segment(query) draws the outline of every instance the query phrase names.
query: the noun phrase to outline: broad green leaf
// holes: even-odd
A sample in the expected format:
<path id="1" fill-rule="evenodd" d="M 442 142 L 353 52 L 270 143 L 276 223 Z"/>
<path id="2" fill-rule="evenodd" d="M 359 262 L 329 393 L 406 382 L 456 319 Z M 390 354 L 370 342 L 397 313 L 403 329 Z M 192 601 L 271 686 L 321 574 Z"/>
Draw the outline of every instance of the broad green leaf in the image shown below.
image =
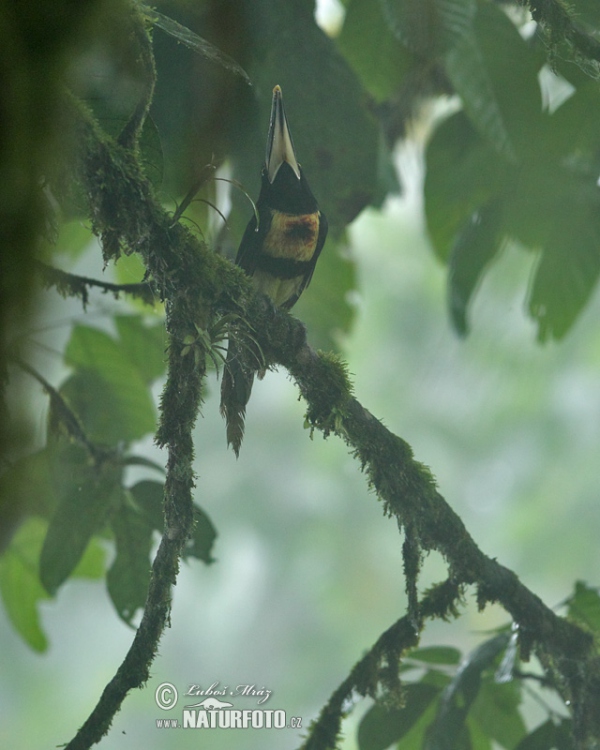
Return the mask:
<path id="1" fill-rule="evenodd" d="M 80 370 L 68 378 L 60 389 L 60 393 L 78 416 L 89 439 L 97 443 L 115 446 L 123 442 L 130 442 L 143 437 L 154 430 L 156 426 L 154 405 L 147 387 L 137 374 L 133 381 L 124 381 L 122 387 L 109 383 L 93 370 Z"/>
<path id="2" fill-rule="evenodd" d="M 116 316 L 114 320 L 116 325 L 120 341 L 130 360 L 136 367 L 140 375 L 148 385 L 164 374 L 166 366 L 166 333 L 162 323 L 150 327 L 144 324 L 142 318 L 138 316 Z"/>
<path id="3" fill-rule="evenodd" d="M 400 87 L 407 72 L 413 64 L 413 59 L 405 46 L 400 43 L 383 18 L 381 4 L 372 0 L 351 0 L 348 6 L 342 31 L 336 39 L 338 47 L 359 77 L 365 88 L 377 102 L 382 102 L 390 98 Z"/>
<path id="4" fill-rule="evenodd" d="M 498 202 L 491 202 L 475 213 L 458 234 L 450 255 L 448 267 L 448 293 L 450 314 L 456 331 L 463 335 L 468 332 L 467 309 L 469 302 L 479 283 L 486 268 L 499 251 L 503 239 L 502 235 L 501 208 Z"/>
<path id="5" fill-rule="evenodd" d="M 492 750 L 493 746 L 491 736 L 481 728 L 481 727 L 470 715 L 466 722 L 466 726 L 469 741 L 468 750 Z"/>
<path id="6" fill-rule="evenodd" d="M 598 173 L 600 158 L 598 154 L 600 146 L 600 134 L 597 123 L 600 118 L 600 92 L 597 82 L 586 78 L 576 89 L 572 95 L 567 99 L 551 114 L 546 114 L 542 121 L 540 137 L 535 139 L 533 146 L 540 160 L 560 160 L 567 159 L 569 164 L 576 165 L 581 169 L 587 168 L 595 174 Z"/>
<path id="7" fill-rule="evenodd" d="M 431 685 L 440 690 L 446 688 L 450 683 L 452 678 L 444 672 L 436 668 L 430 668 L 424 674 L 420 681 L 425 684 Z"/>
<path id="8" fill-rule="evenodd" d="M 480 137 L 464 113 L 459 112 L 449 118 L 438 127 L 431 139 L 426 149 L 425 209 L 428 232 L 437 255 L 444 261 L 448 258 L 457 236 L 474 214 L 493 199 L 509 191 L 515 173 L 513 167 Z"/>
<path id="9" fill-rule="evenodd" d="M 475 0 L 403 0 L 399 2 L 392 0 L 380 0 L 386 20 L 390 28 L 403 43 L 422 57 L 429 58 L 437 57 L 453 47 L 461 39 L 470 33 L 477 5 Z"/>
<path id="10" fill-rule="evenodd" d="M 595 587 L 589 587 L 585 582 L 579 581 L 575 583 L 575 590 L 573 596 L 568 599 L 568 616 L 584 624 L 588 627 L 595 633 L 600 633 L 600 598 L 599 589 Z"/>
<path id="11" fill-rule="evenodd" d="M 466 731 L 466 721 L 471 707 L 480 692 L 484 671 L 491 667 L 508 644 L 509 634 L 501 634 L 485 642 L 472 653 L 462 664 L 456 675 L 441 696 L 436 717 L 427 734 L 426 750 L 454 750 L 457 744 L 465 741 Z"/>
<path id="12" fill-rule="evenodd" d="M 527 156 L 534 142 L 541 123 L 542 103 L 539 75 L 542 59 L 536 53 L 529 42 L 523 38 L 516 27 L 497 5 L 485 2 L 478 5 L 478 9 L 474 25 L 474 30 L 503 120 L 512 144 L 521 158 Z"/>
<path id="13" fill-rule="evenodd" d="M 41 652 L 46 651 L 48 644 L 47 639 L 41 627 L 37 604 L 41 601 L 50 598 L 39 580 L 39 557 L 47 526 L 46 522 L 38 518 L 29 518 L 16 532 L 9 547 L 0 558 L 0 591 L 8 617 L 18 633 L 32 649 Z"/>
<path id="14" fill-rule="evenodd" d="M 131 455 L 123 458 L 123 464 L 127 466 L 142 466 L 153 469 L 164 475 L 166 472 L 164 466 L 152 460 L 142 456 Z"/>
<path id="15" fill-rule="evenodd" d="M 131 495 L 139 511 L 152 528 L 162 533 L 164 527 L 163 512 L 163 499 L 164 487 L 162 483 L 144 480 L 130 488 Z M 208 564 L 213 563 L 212 551 L 217 534 L 213 525 L 206 513 L 194 504 L 194 528 L 191 539 L 187 543 L 183 553 L 183 558 L 195 557 Z"/>
<path id="16" fill-rule="evenodd" d="M 87 546 L 83 555 L 72 573 L 73 577 L 93 579 L 99 579 L 103 577 L 106 570 L 106 559 L 107 553 L 104 547 L 98 539 L 92 538 Z"/>
<path id="17" fill-rule="evenodd" d="M 359 750 L 383 750 L 404 737 L 416 723 L 439 693 L 434 686 L 422 683 L 414 683 L 404 686 L 405 707 L 397 709 L 388 709 L 376 703 L 365 715 L 360 723 L 358 731 L 358 742 Z"/>
<path id="18" fill-rule="evenodd" d="M 556 726 L 552 720 L 550 719 L 537 727 L 523 738 L 516 747 L 516 750 L 548 750 L 555 747 Z"/>
<path id="19" fill-rule="evenodd" d="M 503 12 L 490 3 L 479 4 L 472 30 L 462 35 L 445 56 L 446 71 L 456 91 L 460 95 L 466 112 L 481 135 L 503 155 L 511 160 L 515 160 L 518 154 L 526 154 L 530 151 L 534 132 L 538 129 L 541 118 L 541 93 L 538 78 L 538 61 L 529 46 Z"/>
<path id="20" fill-rule="evenodd" d="M 521 702 L 521 692 L 520 685 L 516 680 L 499 684 L 494 681 L 494 674 L 491 672 L 485 675 L 480 689 L 469 713 L 471 720 L 477 723 L 485 735 L 494 740 L 508 750 L 513 750 L 520 741 L 526 734 L 526 727 L 519 711 L 519 706 Z"/>
<path id="21" fill-rule="evenodd" d="M 541 342 L 551 338 L 559 339 L 567 333 L 593 292 L 600 274 L 600 224 L 597 215 L 600 210 L 600 195 L 597 186 L 571 178 L 566 174 L 563 183 L 556 186 L 555 201 L 552 205 L 553 211 L 547 216 L 547 238 L 542 251 L 530 291 L 528 305 L 531 313 L 538 323 L 538 337 Z"/>
<path id="22" fill-rule="evenodd" d="M 102 331 L 77 324 L 73 331 L 65 352 L 65 362 L 78 370 L 61 388 L 61 392 L 69 401 L 92 439 L 109 444 L 138 439 L 155 429 L 155 407 L 146 381 L 125 346 Z"/>
<path id="23" fill-rule="evenodd" d="M 93 535 L 101 531 L 112 508 L 119 502 L 121 490 L 119 486 L 120 472 L 114 467 L 106 463 L 102 468 L 89 467 L 86 481 L 68 486 L 50 522 L 40 557 L 40 580 L 48 593 L 53 594 L 73 572 L 79 563 Z"/>
<path id="24" fill-rule="evenodd" d="M 120 509 L 111 517 L 111 526 L 114 532 L 116 547 L 116 557 L 107 574 L 107 586 L 112 601 L 119 615 L 129 625 L 138 608 L 142 608 L 145 603 L 149 585 L 151 564 L 150 557 L 152 542 L 152 527 L 144 516 L 126 502 L 126 494 L 122 492 Z"/>
<path id="25" fill-rule="evenodd" d="M 242 77 L 250 86 L 252 83 L 248 75 L 239 64 L 208 41 L 181 24 L 151 8 L 143 6 L 147 17 L 157 27 L 197 53 L 235 74 Z"/>
<path id="26" fill-rule="evenodd" d="M 163 483 L 147 480 L 143 480 L 132 486 L 129 491 L 136 505 L 144 516 L 151 527 L 156 530 L 162 533 L 164 526 L 163 504 L 164 488 Z"/>
<path id="27" fill-rule="evenodd" d="M 49 517 L 56 507 L 57 493 L 53 479 L 53 468 L 57 459 L 58 451 L 49 446 L 41 450 L 17 460 L 11 468 L 4 472 L 0 478 L 0 550 L 5 547 L 24 516 L 33 514 Z"/>
<path id="28" fill-rule="evenodd" d="M 187 543 L 182 554 L 184 558 L 194 557 L 202 561 L 206 564 L 210 564 L 215 561 L 212 555 L 212 551 L 217 534 L 216 530 L 207 514 L 198 506 L 194 504 L 194 528 L 191 539 Z"/>
<path id="29" fill-rule="evenodd" d="M 432 646 L 415 649 L 408 653 L 406 658 L 432 664 L 455 665 L 459 663 L 462 657 L 461 652 L 457 649 L 453 647 L 443 646 Z"/>
<path id="30" fill-rule="evenodd" d="M 431 725 L 435 718 L 437 710 L 438 700 L 433 700 L 425 711 L 413 725 L 409 731 L 399 740 L 396 746 L 397 750 L 423 750 L 427 731 Z"/>
<path id="31" fill-rule="evenodd" d="M 571 721 L 568 719 L 557 722 L 549 719 L 534 730 L 523 738 L 516 747 L 515 750 L 548 750 L 555 747 L 559 750 L 574 750 L 574 745 L 571 734 Z"/>
<path id="32" fill-rule="evenodd" d="M 576 744 L 573 737 L 573 721 L 569 718 L 561 718 L 563 719 L 556 724 L 556 746 L 557 750 L 576 750 Z"/>
<path id="33" fill-rule="evenodd" d="M 513 161 L 516 156 L 487 70 L 482 52 L 477 39 L 472 35 L 464 38 L 450 50 L 446 57 L 445 66 L 449 78 L 454 88 L 461 98 L 465 111 L 482 136 L 504 156 Z"/>

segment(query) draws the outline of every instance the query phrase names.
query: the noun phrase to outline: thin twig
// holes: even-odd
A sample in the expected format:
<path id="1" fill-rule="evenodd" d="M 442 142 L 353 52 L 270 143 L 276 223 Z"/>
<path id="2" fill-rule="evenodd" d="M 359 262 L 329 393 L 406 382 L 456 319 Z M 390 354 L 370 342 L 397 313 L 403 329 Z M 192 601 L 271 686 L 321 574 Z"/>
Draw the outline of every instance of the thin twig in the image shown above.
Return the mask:
<path id="1" fill-rule="evenodd" d="M 34 263 L 42 275 L 45 285 L 56 287 L 58 291 L 66 296 L 75 296 L 81 298 L 85 308 L 89 300 L 87 289 L 89 287 L 100 288 L 104 293 L 109 292 L 117 296 L 122 293 L 134 296 L 149 305 L 153 305 L 157 299 L 151 284 L 146 282 L 123 284 L 116 284 L 70 273 L 53 267 L 37 259 Z"/>
<path id="2" fill-rule="evenodd" d="M 43 388 L 49 397 L 51 405 L 60 419 L 60 423 L 65 427 L 69 436 L 85 447 L 96 464 L 102 461 L 107 456 L 107 451 L 94 443 L 89 439 L 77 416 L 58 391 L 33 367 L 17 356 L 12 356 L 11 361 L 17 366 L 36 380 Z"/>

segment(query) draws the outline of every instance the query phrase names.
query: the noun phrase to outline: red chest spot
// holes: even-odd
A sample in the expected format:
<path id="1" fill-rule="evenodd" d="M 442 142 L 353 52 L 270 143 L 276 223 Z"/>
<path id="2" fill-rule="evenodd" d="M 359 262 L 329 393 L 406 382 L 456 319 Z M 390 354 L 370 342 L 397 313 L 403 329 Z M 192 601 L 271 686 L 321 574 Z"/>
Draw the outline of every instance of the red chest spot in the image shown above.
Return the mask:
<path id="1" fill-rule="evenodd" d="M 294 219 L 290 219 L 286 222 L 284 232 L 287 238 L 292 241 L 298 241 L 307 244 L 315 241 L 317 232 L 317 227 L 313 215 L 295 217 Z"/>
<path id="2" fill-rule="evenodd" d="M 277 212 L 273 212 L 271 227 L 266 237 L 264 251 L 275 257 L 284 257 L 301 261 L 306 261 L 311 259 L 315 250 L 318 237 L 319 223 L 319 213 L 298 216 Z"/>

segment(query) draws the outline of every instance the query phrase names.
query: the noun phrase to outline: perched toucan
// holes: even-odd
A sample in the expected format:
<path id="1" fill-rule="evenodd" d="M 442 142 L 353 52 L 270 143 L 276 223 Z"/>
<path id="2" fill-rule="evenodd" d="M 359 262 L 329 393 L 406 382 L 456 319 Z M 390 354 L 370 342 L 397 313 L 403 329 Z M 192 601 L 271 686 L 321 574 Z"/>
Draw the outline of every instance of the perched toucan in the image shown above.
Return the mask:
<path id="1" fill-rule="evenodd" d="M 286 310 L 291 309 L 309 283 L 327 234 L 327 220 L 319 208 L 296 157 L 283 103 L 281 87 L 274 86 L 265 164 L 262 170 L 260 195 L 256 204 L 256 213 L 247 225 L 238 250 L 236 262 L 251 278 L 257 290 L 269 296 L 275 305 Z M 222 383 L 221 411 L 227 422 L 227 440 L 238 456 L 243 435 L 246 406 L 250 397 L 256 364 L 249 361 L 248 353 L 232 339 L 229 344 L 227 360 Z"/>

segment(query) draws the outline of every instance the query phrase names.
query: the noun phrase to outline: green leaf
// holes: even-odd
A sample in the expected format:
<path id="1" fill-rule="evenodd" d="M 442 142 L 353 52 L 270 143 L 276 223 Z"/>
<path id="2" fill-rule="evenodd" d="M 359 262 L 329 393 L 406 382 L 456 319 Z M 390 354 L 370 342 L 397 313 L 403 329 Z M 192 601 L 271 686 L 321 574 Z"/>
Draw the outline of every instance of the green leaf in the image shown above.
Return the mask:
<path id="1" fill-rule="evenodd" d="M 104 576 L 106 568 L 106 550 L 98 539 L 92 538 L 87 546 L 83 555 L 72 573 L 73 577 L 93 579 L 99 579 Z"/>
<path id="2" fill-rule="evenodd" d="M 252 85 L 250 78 L 241 66 L 234 60 L 205 39 L 196 34 L 183 25 L 151 8 L 142 6 L 147 17 L 153 24 L 186 46 L 209 60 L 218 64 L 225 69 L 243 78 L 248 84 Z"/>
<path id="3" fill-rule="evenodd" d="M 441 260 L 447 260 L 456 241 L 456 237 L 473 215 L 492 200 L 509 191 L 515 175 L 514 168 L 478 135 L 474 127 L 462 111 L 449 118 L 438 127 L 427 146 L 426 157 L 426 171 L 424 191 L 427 228 L 437 255 Z"/>
<path id="4" fill-rule="evenodd" d="M 403 83 L 404 77 L 413 64 L 413 59 L 405 46 L 400 43 L 383 18 L 381 4 L 372 0 L 352 0 L 348 5 L 343 27 L 337 39 L 337 46 L 359 77 L 362 83 L 376 102 L 383 102 L 393 96 Z"/>
<path id="5" fill-rule="evenodd" d="M 145 383 L 149 384 L 164 374 L 166 366 L 165 358 L 166 335 L 163 323 L 147 327 L 140 316 L 116 316 L 114 318 L 120 341 L 130 360 L 134 364 Z"/>
<path id="6" fill-rule="evenodd" d="M 564 719 L 556 724 L 551 718 L 546 721 L 534 730 L 523 738 L 516 747 L 515 750 L 548 750 L 551 748 L 557 748 L 560 750 L 574 750 L 574 745 L 571 732 L 572 728 L 570 719 Z"/>
<path id="7" fill-rule="evenodd" d="M 492 672 L 484 677 L 480 690 L 470 710 L 470 719 L 477 723 L 485 735 L 509 750 L 513 750 L 520 741 L 526 734 L 526 727 L 518 709 L 521 702 L 521 694 L 520 685 L 517 681 L 505 682 L 501 684 L 494 682 L 494 676 Z"/>
<path id="8" fill-rule="evenodd" d="M 111 509 L 119 500 L 121 490 L 119 486 L 120 472 L 107 463 L 100 470 L 89 466 L 85 482 L 68 484 L 61 501 L 51 519 L 43 546 L 40 558 L 40 580 L 48 593 L 53 594 L 73 572 L 79 563 L 93 535 L 102 530 Z"/>
<path id="9" fill-rule="evenodd" d="M 391 0 L 380 0 L 389 26 L 396 36 L 409 48 L 421 56 L 429 59 L 437 57 L 453 47 L 459 40 L 470 33 L 477 6 L 475 0 L 405 0 L 398 2 Z"/>
<path id="10" fill-rule="evenodd" d="M 497 254 L 503 242 L 501 206 L 496 202 L 490 202 L 471 217 L 457 237 L 450 256 L 448 270 L 448 290 L 450 314 L 456 331 L 463 335 L 468 332 L 467 307 L 487 267 Z"/>
<path id="11" fill-rule="evenodd" d="M 539 153 L 539 159 L 553 161 L 567 159 L 570 164 L 578 163 L 597 174 L 599 158 L 600 134 L 596 124 L 600 117 L 600 93 L 597 82 L 586 79 L 584 83 L 578 86 L 571 96 L 567 99 L 551 114 L 546 114 L 543 119 L 540 137 L 535 139 L 532 145 Z"/>
<path id="12" fill-rule="evenodd" d="M 551 338 L 559 339 L 564 336 L 573 324 L 592 294 L 600 274 L 600 256 L 598 249 L 600 242 L 600 223 L 597 217 L 600 207 L 600 197 L 597 186 L 585 181 L 579 181 L 573 176 L 565 174 L 562 184 L 555 184 L 553 211 L 547 218 L 548 236 L 537 267 L 528 302 L 529 311 L 538 323 L 538 337 L 541 342 Z"/>
<path id="13" fill-rule="evenodd" d="M 487 70 L 482 52 L 476 39 L 472 36 L 467 36 L 446 55 L 445 68 L 452 85 L 461 98 L 465 111 L 482 136 L 504 156 L 512 161 L 516 156 Z"/>
<path id="14" fill-rule="evenodd" d="M 164 466 L 152 460 L 142 456 L 130 455 L 123 459 L 123 464 L 127 466 L 142 466 L 153 469 L 164 475 L 166 473 Z"/>
<path id="15" fill-rule="evenodd" d="M 164 490 L 164 483 L 147 480 L 143 480 L 128 489 L 136 505 L 139 509 L 146 519 L 148 524 L 154 529 L 162 533 L 164 526 L 163 502 Z"/>
<path id="16" fill-rule="evenodd" d="M 144 480 L 130 488 L 131 495 L 138 509 L 152 528 L 162 533 L 164 527 L 163 504 L 164 485 L 161 483 Z M 198 506 L 194 504 L 194 529 L 191 537 L 183 551 L 183 558 L 195 557 L 208 564 L 213 563 L 212 551 L 217 533 L 207 514 Z"/>
<path id="17" fill-rule="evenodd" d="M 58 497 L 53 478 L 53 468 L 58 452 L 49 446 L 41 450 L 17 460 L 14 465 L 4 472 L 0 478 L 0 551 L 6 547 L 23 517 L 33 514 L 49 517 L 56 507 Z"/>
<path id="18" fill-rule="evenodd" d="M 600 600 L 599 589 L 595 587 L 589 587 L 585 582 L 579 581 L 575 583 L 575 590 L 573 596 L 568 599 L 568 616 L 584 624 L 588 627 L 595 633 L 600 633 Z"/>
<path id="19" fill-rule="evenodd" d="M 491 737 L 488 733 L 486 733 L 476 721 L 469 716 L 466 722 L 466 727 L 468 735 L 468 750 L 492 750 L 493 747 Z"/>
<path id="20" fill-rule="evenodd" d="M 82 421 L 89 437 L 95 441 L 110 444 L 138 439 L 153 431 L 156 425 L 154 404 L 147 386 L 147 379 L 140 373 L 141 355 L 134 354 L 132 358 L 124 346 L 103 332 L 93 328 L 77 325 L 73 330 L 65 352 L 65 362 L 78 370 L 60 389 Z M 149 335 L 154 344 L 153 350 L 156 354 L 156 332 Z M 150 355 L 148 362 L 155 363 L 155 356 Z M 124 330 L 129 324 L 122 324 Z"/>
<path id="21" fill-rule="evenodd" d="M 107 382 L 97 373 L 91 370 L 80 370 L 66 380 L 60 388 L 60 393 L 80 419 L 87 437 L 95 443 L 115 446 L 123 442 L 130 442 L 143 437 L 154 430 L 156 426 L 154 405 L 146 385 L 136 376 L 134 382 L 124 382 L 122 388 Z"/>
<path id="22" fill-rule="evenodd" d="M 528 154 L 531 147 L 532 134 L 539 126 L 541 119 L 541 93 L 538 78 L 538 61 L 530 47 L 504 13 L 491 3 L 479 4 L 472 30 L 459 37 L 446 56 L 445 61 L 446 71 L 456 91 L 461 97 L 465 110 L 481 135 L 502 154 L 511 160 L 516 158 L 517 153 Z"/>
<path id="23" fill-rule="evenodd" d="M 397 750 L 422 750 L 424 746 L 427 731 L 434 720 L 436 715 L 438 699 L 432 702 L 407 733 L 406 735 L 399 740 L 396 746 Z"/>
<path id="24" fill-rule="evenodd" d="M 426 750 L 452 750 L 467 737 L 466 722 L 471 706 L 480 692 L 484 671 L 492 666 L 508 644 L 509 634 L 501 634 L 485 642 L 473 652 L 463 664 L 440 698 L 437 715 L 427 734 Z"/>
<path id="25" fill-rule="evenodd" d="M 432 646 L 415 649 L 408 653 L 406 658 L 433 664 L 455 665 L 460 663 L 462 656 L 461 652 L 457 649 L 453 647 L 443 646 Z"/>
<path id="26" fill-rule="evenodd" d="M 422 683 L 415 683 L 404 686 L 405 705 L 401 709 L 388 709 L 376 703 L 365 715 L 361 721 L 358 731 L 358 742 L 359 750 L 383 750 L 406 735 L 440 692 L 434 686 Z"/>
<path id="27" fill-rule="evenodd" d="M 198 506 L 194 504 L 194 529 L 191 538 L 186 545 L 183 552 L 183 558 L 195 557 L 207 564 L 211 564 L 215 560 L 212 556 L 212 551 L 217 534 L 216 530 L 207 514 Z"/>
<path id="28" fill-rule="evenodd" d="M 145 603 L 149 585 L 151 564 L 150 557 L 152 542 L 152 528 L 147 519 L 127 503 L 126 494 L 122 492 L 120 509 L 111 517 L 111 526 L 115 534 L 116 550 L 116 557 L 107 574 L 107 585 L 110 597 L 119 615 L 129 625 L 138 608 L 142 608 Z"/>
<path id="29" fill-rule="evenodd" d="M 48 593 L 44 589 L 39 578 L 39 556 L 47 526 L 46 522 L 38 518 L 29 518 L 16 532 L 9 547 L 0 558 L 0 591 L 8 617 L 18 633 L 32 649 L 42 652 L 47 649 L 48 641 L 41 627 L 39 614 L 37 606 L 40 601 L 50 598 Z"/>

